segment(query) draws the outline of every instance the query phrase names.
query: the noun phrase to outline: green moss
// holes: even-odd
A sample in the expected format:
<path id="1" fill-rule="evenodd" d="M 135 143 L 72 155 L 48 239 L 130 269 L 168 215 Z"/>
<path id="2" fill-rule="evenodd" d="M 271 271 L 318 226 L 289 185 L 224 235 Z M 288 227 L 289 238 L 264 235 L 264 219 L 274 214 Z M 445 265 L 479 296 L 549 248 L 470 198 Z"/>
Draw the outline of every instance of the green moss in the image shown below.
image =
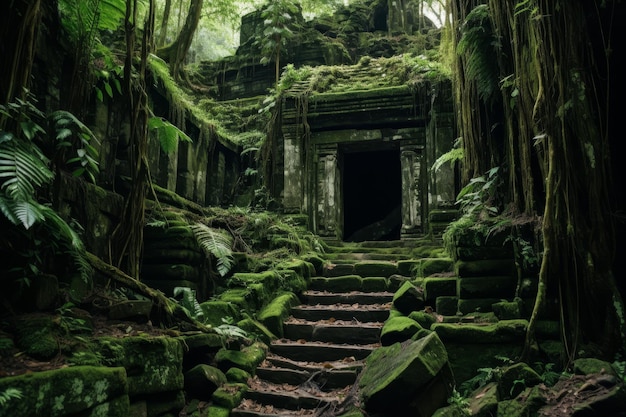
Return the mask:
<path id="1" fill-rule="evenodd" d="M 60 349 L 58 341 L 59 337 L 56 331 L 56 327 L 51 316 L 34 318 L 28 318 L 21 320 L 17 324 L 17 346 L 21 349 L 28 355 L 36 359 L 45 360 L 49 360 L 58 354 Z"/>
<path id="2" fill-rule="evenodd" d="M 283 321 L 289 316 L 292 307 L 300 302 L 298 298 L 294 293 L 287 292 L 277 296 L 259 312 L 258 317 L 259 321 L 263 323 L 267 328 L 271 332 L 278 337 L 283 337 Z"/>
<path id="3" fill-rule="evenodd" d="M 29 401 L 16 401 L 10 409 L 0 408 L 0 417 L 21 415 L 25 416 L 44 415 L 56 416 L 67 415 L 77 415 L 98 406 L 96 415 L 101 415 L 106 410 L 116 409 L 126 411 L 116 415 L 128 415 L 128 387 L 125 369 L 119 367 L 113 368 L 82 366 L 77 366 L 50 371 L 45 371 L 4 378 L 0 379 L 0 392 L 10 388 L 20 389 L 24 398 L 28 397 Z"/>
<path id="4" fill-rule="evenodd" d="M 231 409 L 234 408 L 240 404 L 247 389 L 247 385 L 243 383 L 227 383 L 218 388 L 212 395 L 212 400 L 216 405 Z"/>
<path id="5" fill-rule="evenodd" d="M 14 348 L 15 347 L 12 339 L 8 337 L 0 336 L 0 357 L 6 357 L 11 354 L 11 352 Z"/>

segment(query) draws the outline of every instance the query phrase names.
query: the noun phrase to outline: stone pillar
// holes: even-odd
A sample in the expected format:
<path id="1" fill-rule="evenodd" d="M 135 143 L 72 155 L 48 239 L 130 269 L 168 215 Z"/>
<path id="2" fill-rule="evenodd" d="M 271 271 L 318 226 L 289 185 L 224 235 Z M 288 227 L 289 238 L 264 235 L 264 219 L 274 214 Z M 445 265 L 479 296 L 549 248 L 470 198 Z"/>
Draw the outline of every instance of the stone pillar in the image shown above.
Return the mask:
<path id="1" fill-rule="evenodd" d="M 316 181 L 316 197 L 317 202 L 316 219 L 316 233 L 322 237 L 341 238 L 342 227 L 340 222 L 341 216 L 340 173 L 338 161 L 338 156 L 337 146 L 318 150 L 318 157 Z"/>
<path id="2" fill-rule="evenodd" d="M 401 238 L 407 238 L 416 237 L 423 232 L 423 215 L 422 198 L 424 190 L 422 190 L 424 182 L 422 179 L 423 147 L 418 145 L 403 145 L 400 150 L 401 158 L 402 182 L 402 219 Z"/>
<path id="3" fill-rule="evenodd" d="M 303 196 L 302 198 L 303 186 L 302 146 L 297 136 L 288 132 L 283 132 L 284 138 L 284 152 L 283 154 L 284 168 L 283 174 L 284 182 L 283 207 L 287 213 L 297 213 L 302 210 Z"/>

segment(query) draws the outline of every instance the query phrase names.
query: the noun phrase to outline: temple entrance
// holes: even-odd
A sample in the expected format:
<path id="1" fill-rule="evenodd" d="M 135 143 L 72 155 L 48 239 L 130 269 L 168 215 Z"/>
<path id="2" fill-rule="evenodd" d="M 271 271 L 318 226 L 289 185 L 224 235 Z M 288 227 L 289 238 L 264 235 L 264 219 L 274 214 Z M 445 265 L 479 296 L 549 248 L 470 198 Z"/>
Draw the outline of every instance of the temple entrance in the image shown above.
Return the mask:
<path id="1" fill-rule="evenodd" d="M 402 190 L 401 163 L 399 150 L 379 150 L 354 152 L 344 151 L 342 169 L 343 223 L 343 236 L 345 241 L 398 240 L 400 236 L 402 221 Z"/>

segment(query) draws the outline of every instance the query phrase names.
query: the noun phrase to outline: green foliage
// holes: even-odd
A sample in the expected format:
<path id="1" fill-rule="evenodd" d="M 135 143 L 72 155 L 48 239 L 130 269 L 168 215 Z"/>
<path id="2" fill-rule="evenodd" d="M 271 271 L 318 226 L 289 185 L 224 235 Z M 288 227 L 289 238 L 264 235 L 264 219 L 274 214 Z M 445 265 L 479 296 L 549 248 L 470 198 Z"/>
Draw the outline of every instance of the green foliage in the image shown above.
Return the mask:
<path id="1" fill-rule="evenodd" d="M 497 61 L 495 58 L 499 43 L 493 32 L 491 23 L 490 12 L 487 4 L 482 4 L 475 7 L 467 16 L 461 28 L 461 37 L 458 44 L 457 52 L 461 55 L 465 55 L 465 72 L 467 77 L 475 80 L 478 93 L 481 98 L 486 101 L 492 97 L 498 86 L 499 76 Z"/>
<path id="2" fill-rule="evenodd" d="M 470 217 L 478 217 L 484 215 L 490 216 L 498 214 L 498 209 L 495 204 L 498 188 L 501 184 L 501 180 L 499 176 L 499 167 L 493 167 L 485 175 L 471 179 L 469 183 L 462 189 L 457 196 L 457 203 L 464 214 Z"/>
<path id="3" fill-rule="evenodd" d="M 39 274 L 44 265 L 44 258 L 41 244 L 45 241 L 45 251 L 59 254 L 64 253 L 70 255 L 83 280 L 87 282 L 91 279 L 91 267 L 86 259 L 84 247 L 78 233 L 50 207 L 39 202 L 37 198 L 38 191 L 54 179 L 54 173 L 50 168 L 51 161 L 44 154 L 42 148 L 51 149 L 57 155 L 63 149 L 72 146 L 69 139 L 77 134 L 79 138 L 78 156 L 66 162 L 78 165 L 74 173 L 78 175 L 84 174 L 92 178 L 97 169 L 94 158 L 97 153 L 88 143 L 95 138 L 88 128 L 67 111 L 57 111 L 47 117 L 35 107 L 32 100 L 19 100 L 0 107 L 2 126 L 9 127 L 14 131 L 0 130 L 0 211 L 8 221 L 21 228 L 10 231 L 15 234 L 14 238 L 27 244 L 19 254 L 27 260 L 27 264 L 14 270 L 27 285 L 29 277 Z M 37 224 L 41 226 L 31 233 L 31 229 Z M 50 126 L 47 130 L 42 126 Z"/>
<path id="4" fill-rule="evenodd" d="M 196 291 L 188 287 L 175 287 L 173 293 L 175 299 L 188 315 L 196 320 L 202 322 L 204 318 L 204 313 L 196 297 Z"/>
<path id="5" fill-rule="evenodd" d="M 434 163 L 431 169 L 434 172 L 438 171 L 444 164 L 449 163 L 452 165 L 463 160 L 464 156 L 464 149 L 460 146 L 461 138 L 457 138 L 454 145 L 452 149 L 438 157 Z"/>
<path id="6" fill-rule="evenodd" d="M 460 392 L 463 397 L 467 397 L 471 392 L 495 380 L 500 376 L 501 370 L 497 368 L 484 367 L 477 370 L 478 373 L 473 377 L 465 381 L 459 386 Z"/>
<path id="7" fill-rule="evenodd" d="M 455 406 L 464 416 L 471 416 L 471 411 L 469 407 L 470 405 L 469 400 L 460 393 L 455 388 L 450 396 L 447 401 L 451 406 Z"/>
<path id="8" fill-rule="evenodd" d="M 18 399 L 18 400 L 23 398 L 23 395 L 21 390 L 16 388 L 8 388 L 1 392 L 0 393 L 0 406 L 5 406 L 13 399 Z"/>
<path id="9" fill-rule="evenodd" d="M 165 119 L 161 117 L 154 116 L 148 119 L 148 125 L 149 131 L 155 135 L 161 146 L 162 150 L 166 153 L 173 153 L 177 148 L 179 141 L 192 142 L 191 138 L 181 130 Z"/>
<path id="10" fill-rule="evenodd" d="M 49 118 L 52 124 L 55 133 L 56 145 L 57 150 L 72 148 L 76 150 L 76 156 L 65 161 L 70 167 L 74 166 L 72 172 L 73 176 L 84 176 L 94 184 L 96 181 L 96 176 L 99 172 L 97 159 L 99 153 L 91 143 L 99 141 L 88 127 L 68 111 L 59 110 L 50 114 Z"/>
<path id="11" fill-rule="evenodd" d="M 232 254 L 233 238 L 229 233 L 223 230 L 212 228 L 201 223 L 195 223 L 190 226 L 200 246 L 207 254 L 215 257 L 217 264 L 217 271 L 221 276 L 225 276 L 230 270 L 234 264 L 234 259 Z"/>

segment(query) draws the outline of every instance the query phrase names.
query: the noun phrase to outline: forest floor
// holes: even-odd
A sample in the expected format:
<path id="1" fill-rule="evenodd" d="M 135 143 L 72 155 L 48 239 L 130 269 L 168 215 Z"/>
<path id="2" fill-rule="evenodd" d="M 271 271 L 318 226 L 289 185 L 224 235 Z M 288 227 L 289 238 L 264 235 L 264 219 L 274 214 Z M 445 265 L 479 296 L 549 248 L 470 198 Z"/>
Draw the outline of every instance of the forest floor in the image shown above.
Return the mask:
<path id="1" fill-rule="evenodd" d="M 626 417 L 625 407 L 625 406 L 615 408 L 607 399 L 617 383 L 615 375 L 604 374 L 576 375 L 563 378 L 552 387 L 541 386 L 546 403 L 536 415 L 540 417 L 599 416 L 606 417 Z M 0 357 L 0 378 L 57 369 L 72 366 L 67 357 L 60 353 L 50 360 L 44 361 L 32 358 L 15 348 L 10 354 Z M 175 336 L 175 331 L 154 327 L 150 322 L 140 323 L 133 321 L 112 321 L 103 316 L 95 315 L 93 319 L 93 337 L 107 336 L 124 338 L 125 337 L 143 335 L 161 336 L 168 335 Z M 581 406 L 587 403 L 601 404 L 606 403 L 606 410 L 601 414 L 591 412 L 590 414 L 580 410 Z M 283 416 L 306 415 L 310 414 L 298 414 L 292 410 L 273 410 L 273 412 Z M 250 405 L 249 409 L 254 409 L 254 405 Z M 184 409 L 180 415 L 185 416 Z M 271 410 L 255 410 L 266 412 Z"/>

